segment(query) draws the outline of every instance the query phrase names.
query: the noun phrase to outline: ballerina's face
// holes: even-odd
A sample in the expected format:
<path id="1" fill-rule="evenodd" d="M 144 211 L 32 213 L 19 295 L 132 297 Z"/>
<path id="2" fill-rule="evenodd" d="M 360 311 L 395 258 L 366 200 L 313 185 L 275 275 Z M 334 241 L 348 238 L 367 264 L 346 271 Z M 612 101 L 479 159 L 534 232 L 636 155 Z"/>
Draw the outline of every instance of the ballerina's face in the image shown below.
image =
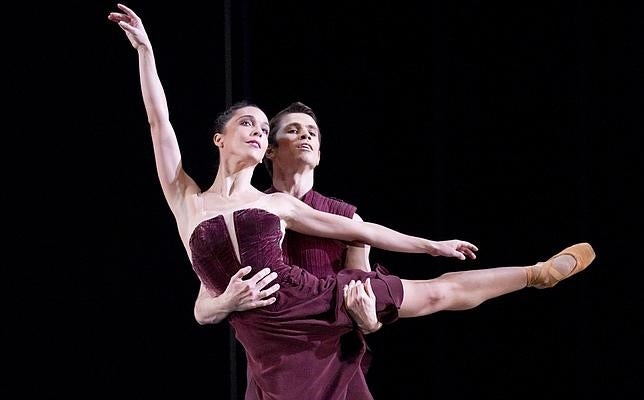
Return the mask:
<path id="1" fill-rule="evenodd" d="M 222 134 L 217 133 L 214 138 L 215 144 L 219 147 L 220 151 L 221 157 L 234 156 L 253 159 L 258 164 L 263 158 L 266 151 L 268 142 L 267 138 L 269 130 L 268 118 L 262 110 L 253 106 L 246 106 L 235 111 L 225 125 Z"/>

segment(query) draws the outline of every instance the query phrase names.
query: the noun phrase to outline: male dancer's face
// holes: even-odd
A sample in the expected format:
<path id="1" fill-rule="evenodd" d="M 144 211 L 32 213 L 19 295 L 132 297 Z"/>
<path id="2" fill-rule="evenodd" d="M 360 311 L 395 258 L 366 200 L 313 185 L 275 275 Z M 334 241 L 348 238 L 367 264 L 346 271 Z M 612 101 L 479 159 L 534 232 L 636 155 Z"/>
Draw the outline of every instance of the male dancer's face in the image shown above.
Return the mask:
<path id="1" fill-rule="evenodd" d="M 276 146 L 269 149 L 267 155 L 273 162 L 274 168 L 277 166 L 290 169 L 305 166 L 313 169 L 319 164 L 320 158 L 320 151 L 319 130 L 316 123 L 309 115 L 302 113 L 291 113 L 283 116 L 280 126 L 275 136 Z"/>

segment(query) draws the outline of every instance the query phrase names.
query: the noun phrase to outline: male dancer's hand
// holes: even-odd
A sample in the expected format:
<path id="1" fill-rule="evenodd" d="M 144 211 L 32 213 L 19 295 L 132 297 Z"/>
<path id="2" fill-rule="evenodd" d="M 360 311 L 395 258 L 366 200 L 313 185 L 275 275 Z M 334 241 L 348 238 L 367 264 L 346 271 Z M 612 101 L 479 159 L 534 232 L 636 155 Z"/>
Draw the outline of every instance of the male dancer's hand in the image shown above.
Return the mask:
<path id="1" fill-rule="evenodd" d="M 231 313 L 237 311 L 244 311 L 273 304 L 277 297 L 270 297 L 280 288 L 279 284 L 275 284 L 267 288 L 270 283 L 276 279 L 277 275 L 268 268 L 263 269 L 247 280 L 243 280 L 243 277 L 250 273 L 253 268 L 249 266 L 240 269 L 236 274 L 232 276 L 224 292 L 220 294 L 211 292 L 202 283 L 193 309 L 195 318 L 199 324 L 216 324 L 222 321 Z"/>
<path id="2" fill-rule="evenodd" d="M 244 276 L 251 272 L 252 268 L 248 266 L 239 270 L 236 274 L 232 276 L 228 285 L 224 292 L 221 294 L 222 300 L 228 304 L 231 311 L 244 311 L 255 308 L 266 306 L 272 304 L 276 301 L 276 297 L 269 297 L 281 287 L 277 283 L 265 289 L 269 284 L 277 278 L 277 273 L 271 272 L 269 268 L 265 268 L 256 273 L 253 277 L 243 280 Z"/>
<path id="3" fill-rule="evenodd" d="M 382 323 L 378 322 L 376 311 L 376 298 L 370 283 L 370 278 L 367 278 L 364 282 L 352 280 L 349 284 L 344 286 L 344 305 L 350 316 L 356 323 L 359 329 L 366 334 L 374 332 L 378 330 L 382 327 Z"/>

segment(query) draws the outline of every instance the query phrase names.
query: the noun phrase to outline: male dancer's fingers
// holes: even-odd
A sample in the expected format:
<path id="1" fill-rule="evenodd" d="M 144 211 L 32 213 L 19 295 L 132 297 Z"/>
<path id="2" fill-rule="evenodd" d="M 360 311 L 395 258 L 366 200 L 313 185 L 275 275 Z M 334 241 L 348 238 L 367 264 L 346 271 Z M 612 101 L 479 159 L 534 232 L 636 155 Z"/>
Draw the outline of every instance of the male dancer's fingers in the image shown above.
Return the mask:
<path id="1" fill-rule="evenodd" d="M 276 302 L 276 297 L 268 297 L 275 293 L 280 288 L 280 284 L 274 284 L 269 288 L 265 290 L 258 291 L 256 299 L 245 303 L 244 307 L 238 311 L 243 311 L 266 306 L 272 304 Z"/>
<path id="2" fill-rule="evenodd" d="M 278 277 L 276 272 L 272 272 L 258 282 L 257 281 L 257 286 L 261 288 L 263 288 L 267 286 Z"/>
<path id="3" fill-rule="evenodd" d="M 262 298 L 266 298 L 266 297 L 271 295 L 277 291 L 278 289 L 279 291 L 280 285 L 278 284 L 274 284 L 269 288 L 265 290 L 260 291 L 260 297 Z"/>
<path id="4" fill-rule="evenodd" d="M 276 300 L 275 296 L 270 298 L 261 300 L 257 300 L 249 303 L 248 306 L 245 310 L 262 307 L 272 304 L 276 301 Z"/>
<path id="5" fill-rule="evenodd" d="M 372 289 L 371 284 L 370 278 L 367 278 L 364 285 L 365 291 L 370 298 L 375 299 L 375 294 Z"/>
<path id="6" fill-rule="evenodd" d="M 270 273 L 270 269 L 268 268 L 264 268 L 259 271 L 252 277 L 248 281 L 254 284 L 255 284 L 260 280 L 265 277 Z"/>
<path id="7" fill-rule="evenodd" d="M 350 307 L 351 307 L 352 304 L 354 299 L 354 292 L 353 288 L 355 287 L 355 282 L 356 281 L 352 280 L 348 283 L 350 284 L 345 284 L 344 288 L 344 294 L 345 306 Z"/>
<path id="8" fill-rule="evenodd" d="M 349 284 L 349 295 L 352 302 L 355 302 L 357 297 L 356 287 L 357 283 L 355 280 L 351 280 Z"/>
<path id="9" fill-rule="evenodd" d="M 347 295 L 344 297 L 348 297 L 349 301 L 347 302 L 350 307 L 355 303 L 359 302 L 363 296 L 368 295 L 362 282 L 363 281 L 356 281 L 352 280 L 349 285 L 347 291 Z"/>
<path id="10" fill-rule="evenodd" d="M 345 284 L 343 288 L 343 292 L 344 302 L 345 307 L 349 307 L 350 306 L 349 289 L 347 284 Z"/>
<path id="11" fill-rule="evenodd" d="M 252 268 L 249 266 L 239 269 L 231 278 L 230 281 L 240 280 L 244 276 L 251 272 Z"/>
<path id="12" fill-rule="evenodd" d="M 355 289 L 355 294 L 357 299 L 362 299 L 365 297 L 370 297 L 370 295 L 366 288 L 366 282 L 364 283 L 361 281 L 357 281 Z M 364 299 L 360 301 L 364 302 Z M 368 277 L 367 280 L 369 279 Z"/>
<path id="13" fill-rule="evenodd" d="M 251 278 L 250 277 L 249 282 L 255 285 L 259 285 L 261 287 L 265 286 L 277 277 L 277 273 L 271 273 L 270 268 L 263 268 Z"/>

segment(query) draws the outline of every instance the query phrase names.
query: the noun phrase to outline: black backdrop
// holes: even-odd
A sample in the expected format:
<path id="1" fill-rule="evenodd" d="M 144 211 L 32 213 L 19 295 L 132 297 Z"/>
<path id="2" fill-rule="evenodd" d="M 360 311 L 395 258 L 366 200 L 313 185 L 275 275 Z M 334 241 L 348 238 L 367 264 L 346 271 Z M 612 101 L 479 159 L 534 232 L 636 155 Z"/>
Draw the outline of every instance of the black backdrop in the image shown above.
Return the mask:
<path id="1" fill-rule="evenodd" d="M 270 115 L 294 100 L 302 101 L 316 109 L 323 134 L 322 161 L 316 176 L 317 190 L 355 203 L 362 217 L 406 232 L 438 239 L 463 238 L 479 245 L 479 259 L 465 262 L 373 251 L 372 258 L 403 278 L 430 278 L 452 270 L 533 263 L 575 242 L 588 241 L 596 247 L 598 258 L 588 270 L 550 290 L 526 290 L 489 301 L 473 310 L 400 321 L 368 337 L 375 359 L 367 379 L 376 399 L 548 398 L 556 394 L 582 399 L 606 390 L 618 399 L 640 392 L 642 278 L 640 219 L 643 44 L 642 7 L 634 3 L 537 2 L 494 5 L 476 1 L 391 4 L 330 2 L 232 1 L 232 98 L 254 100 Z M 145 399 L 165 394 L 198 395 L 217 400 L 231 397 L 228 325 L 198 326 L 191 311 L 198 286 L 157 183 L 146 118 L 139 90 L 136 54 L 119 29 L 105 18 L 116 4 L 102 1 L 59 4 L 47 7 L 34 3 L 12 13 L 6 59 L 11 117 L 19 117 L 8 136 L 21 150 L 5 169 L 13 187 L 3 195 L 12 204 L 7 219 L 11 224 L 6 272 L 19 272 L 8 283 L 10 322 L 3 329 L 16 339 L 8 342 L 11 379 L 24 394 L 133 394 Z M 213 176 L 216 159 L 208 131 L 215 115 L 225 107 L 224 3 L 131 1 L 127 4 L 141 15 L 152 41 L 187 170 L 206 188 Z M 268 176 L 258 168 L 255 184 L 263 189 L 268 183 Z"/>

